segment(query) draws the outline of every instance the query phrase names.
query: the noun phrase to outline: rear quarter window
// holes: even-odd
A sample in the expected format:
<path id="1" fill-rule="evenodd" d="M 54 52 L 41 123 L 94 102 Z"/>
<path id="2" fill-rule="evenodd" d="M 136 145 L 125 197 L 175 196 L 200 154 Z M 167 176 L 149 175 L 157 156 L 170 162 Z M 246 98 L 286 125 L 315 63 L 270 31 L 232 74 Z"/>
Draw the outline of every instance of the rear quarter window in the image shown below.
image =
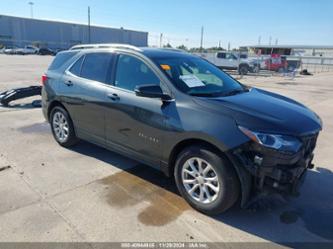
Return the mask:
<path id="1" fill-rule="evenodd" d="M 81 69 L 83 61 L 85 56 L 81 56 L 74 64 L 69 70 L 73 75 L 80 76 L 81 72 Z"/>
<path id="2" fill-rule="evenodd" d="M 76 52 L 64 52 L 58 53 L 53 61 L 50 66 L 48 70 L 52 70 L 50 71 L 56 70 L 60 68 L 75 55 L 77 54 L 77 50 Z"/>

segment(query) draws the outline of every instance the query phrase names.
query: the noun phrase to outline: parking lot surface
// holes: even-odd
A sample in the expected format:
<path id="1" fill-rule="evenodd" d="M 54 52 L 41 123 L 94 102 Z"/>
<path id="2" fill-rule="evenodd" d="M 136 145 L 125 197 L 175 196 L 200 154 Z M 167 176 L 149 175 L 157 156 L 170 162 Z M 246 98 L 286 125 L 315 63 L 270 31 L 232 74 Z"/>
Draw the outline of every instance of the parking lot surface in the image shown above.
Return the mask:
<path id="1" fill-rule="evenodd" d="M 286 77 L 245 77 L 239 81 L 249 85 L 276 92 L 292 98 L 310 107 L 323 119 L 324 129 L 320 135 L 314 161 L 316 169 L 309 171 L 299 197 L 286 200 L 275 198 L 263 200 L 247 211 L 236 207 L 224 214 L 213 217 L 203 215 L 190 208 L 178 194 L 172 181 L 153 169 L 127 158 L 85 142 L 71 149 L 62 148 L 54 140 L 50 131 L 49 125 L 45 122 L 40 108 L 32 108 L 30 99 L 16 102 L 10 108 L 0 107 L 0 242 L 27 241 L 42 242 L 46 241 L 55 242 L 87 241 L 91 242 L 152 241 L 249 242 L 257 242 L 268 241 L 283 245 L 288 242 L 318 242 L 333 241 L 333 73 L 324 73 L 313 76 L 299 76 L 294 79 Z M 0 92 L 11 88 L 38 84 L 52 57 L 28 56 L 12 56 L 0 55 Z"/>

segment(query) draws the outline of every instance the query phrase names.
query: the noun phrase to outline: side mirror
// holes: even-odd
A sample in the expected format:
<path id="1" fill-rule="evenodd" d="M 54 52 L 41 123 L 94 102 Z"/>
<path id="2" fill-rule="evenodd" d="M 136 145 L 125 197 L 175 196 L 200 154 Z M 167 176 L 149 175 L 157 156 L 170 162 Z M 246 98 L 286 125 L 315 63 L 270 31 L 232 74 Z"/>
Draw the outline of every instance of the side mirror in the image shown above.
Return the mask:
<path id="1" fill-rule="evenodd" d="M 163 93 L 163 92 L 160 86 L 158 85 L 148 84 L 150 85 L 141 85 L 136 87 L 135 90 L 135 94 L 138 96 L 142 97 L 155 98 L 159 98 L 163 100 L 164 101 L 170 101 L 173 99 L 168 95 Z"/>

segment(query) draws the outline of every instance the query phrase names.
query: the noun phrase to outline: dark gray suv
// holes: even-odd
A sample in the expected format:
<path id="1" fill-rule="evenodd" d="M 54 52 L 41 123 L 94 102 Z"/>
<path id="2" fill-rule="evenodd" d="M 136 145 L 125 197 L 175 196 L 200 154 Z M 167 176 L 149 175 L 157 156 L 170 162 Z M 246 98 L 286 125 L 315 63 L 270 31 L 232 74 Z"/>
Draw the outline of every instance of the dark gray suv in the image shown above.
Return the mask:
<path id="1" fill-rule="evenodd" d="M 318 135 L 322 127 L 321 119 L 313 112 L 298 102 L 273 93 L 243 85 L 205 60 L 181 51 L 169 49 L 139 48 L 125 45 L 109 44 L 77 46 L 58 54 L 43 78 L 42 102 L 44 115 L 51 125 L 53 134 L 57 142 L 64 147 L 73 146 L 80 138 L 130 157 L 161 170 L 168 176 L 174 176 L 179 192 L 193 207 L 204 213 L 213 214 L 223 212 L 239 201 L 243 207 L 253 198 L 260 194 L 278 193 L 285 194 L 295 193 L 302 182 L 308 168 L 312 168 L 313 153 Z"/>

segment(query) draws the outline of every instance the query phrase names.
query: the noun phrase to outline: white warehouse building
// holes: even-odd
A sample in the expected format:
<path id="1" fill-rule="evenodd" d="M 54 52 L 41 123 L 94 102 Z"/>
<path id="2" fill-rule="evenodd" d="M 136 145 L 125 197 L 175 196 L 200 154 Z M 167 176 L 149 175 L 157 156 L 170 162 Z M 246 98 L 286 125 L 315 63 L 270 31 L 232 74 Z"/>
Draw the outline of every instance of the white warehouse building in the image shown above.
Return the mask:
<path id="1" fill-rule="evenodd" d="M 98 26 L 90 26 L 90 40 L 89 37 L 89 29 L 88 25 L 82 24 L 56 21 L 35 19 L 1 15 L 0 16 L 0 46 L 13 47 L 23 47 L 27 45 L 34 45 L 38 47 L 46 47 L 54 49 L 67 49 L 72 46 L 78 44 L 89 43 L 89 39 L 91 43 L 124 43 L 139 46 L 147 46 L 148 42 L 148 33 L 146 32 L 136 31 L 119 28 L 120 29 L 114 28 Z"/>

